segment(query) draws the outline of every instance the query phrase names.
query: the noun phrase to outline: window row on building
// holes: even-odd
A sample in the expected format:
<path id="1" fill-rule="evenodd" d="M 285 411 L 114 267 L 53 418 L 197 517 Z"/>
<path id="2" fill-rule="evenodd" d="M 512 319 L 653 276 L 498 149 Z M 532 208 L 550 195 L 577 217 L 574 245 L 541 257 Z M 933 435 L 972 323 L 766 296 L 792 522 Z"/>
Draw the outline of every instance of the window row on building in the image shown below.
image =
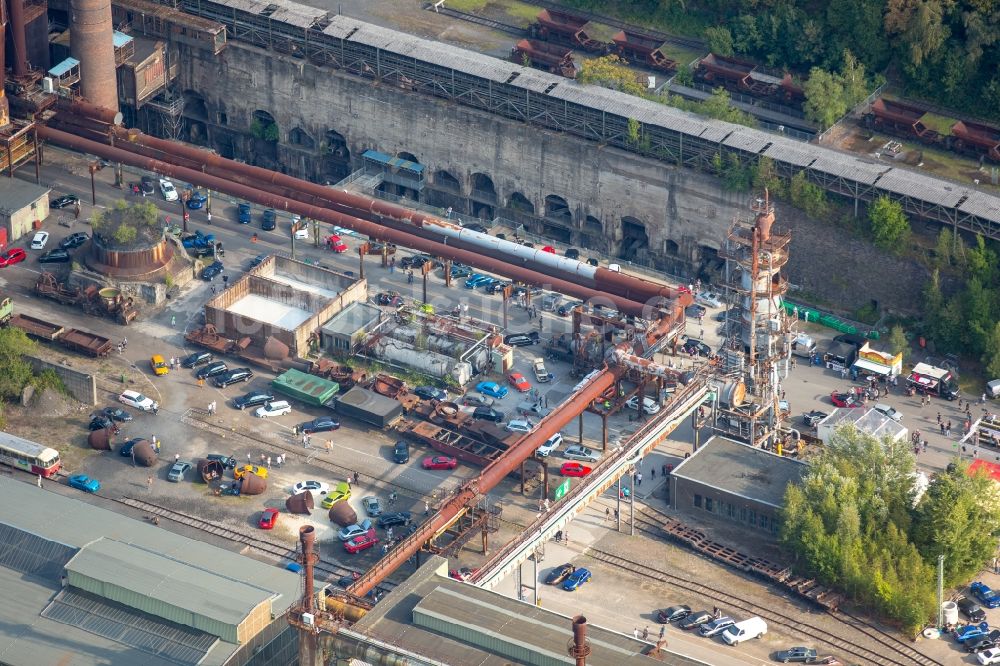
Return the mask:
<path id="1" fill-rule="evenodd" d="M 698 494 L 693 494 L 693 506 L 723 518 L 742 523 L 750 527 L 776 534 L 779 528 L 779 520 L 772 515 L 759 512 L 745 505 L 738 505 Z"/>

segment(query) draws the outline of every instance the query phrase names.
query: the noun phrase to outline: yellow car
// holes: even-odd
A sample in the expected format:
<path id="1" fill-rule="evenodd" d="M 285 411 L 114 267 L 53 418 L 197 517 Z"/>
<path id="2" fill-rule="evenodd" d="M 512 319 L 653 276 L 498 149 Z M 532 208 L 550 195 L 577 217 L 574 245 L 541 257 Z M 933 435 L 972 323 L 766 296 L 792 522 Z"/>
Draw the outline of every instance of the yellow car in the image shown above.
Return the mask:
<path id="1" fill-rule="evenodd" d="M 169 367 L 164 359 L 161 355 L 157 354 L 151 357 L 150 361 L 152 369 L 155 375 L 159 376 L 169 374 Z"/>
<path id="2" fill-rule="evenodd" d="M 247 464 L 234 469 L 234 479 L 240 479 L 248 473 L 253 474 L 266 479 L 268 475 L 268 469 L 255 465 Z"/>
<path id="3" fill-rule="evenodd" d="M 329 509 L 336 503 L 340 501 L 349 500 L 351 496 L 351 486 L 346 482 L 341 482 L 336 485 L 334 489 L 329 492 L 323 500 L 321 504 L 322 508 Z"/>

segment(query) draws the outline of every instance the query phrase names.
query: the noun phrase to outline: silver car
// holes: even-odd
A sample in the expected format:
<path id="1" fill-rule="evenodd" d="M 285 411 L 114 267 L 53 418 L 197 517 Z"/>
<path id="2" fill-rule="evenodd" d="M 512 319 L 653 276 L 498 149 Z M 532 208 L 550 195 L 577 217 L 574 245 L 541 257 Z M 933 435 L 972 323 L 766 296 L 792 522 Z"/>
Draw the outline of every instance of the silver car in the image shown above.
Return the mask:
<path id="1" fill-rule="evenodd" d="M 361 501 L 364 508 L 368 516 L 375 517 L 380 515 L 382 511 L 378 498 L 374 496 L 365 496 Z"/>
<path id="2" fill-rule="evenodd" d="M 179 482 L 184 479 L 185 473 L 192 467 L 192 463 L 185 461 L 176 461 L 169 471 L 167 477 L 168 480 L 172 482 Z"/>
<path id="3" fill-rule="evenodd" d="M 600 460 L 600 453 L 580 445 L 571 445 L 564 450 L 563 457 L 568 459 L 581 461 L 596 462 Z"/>

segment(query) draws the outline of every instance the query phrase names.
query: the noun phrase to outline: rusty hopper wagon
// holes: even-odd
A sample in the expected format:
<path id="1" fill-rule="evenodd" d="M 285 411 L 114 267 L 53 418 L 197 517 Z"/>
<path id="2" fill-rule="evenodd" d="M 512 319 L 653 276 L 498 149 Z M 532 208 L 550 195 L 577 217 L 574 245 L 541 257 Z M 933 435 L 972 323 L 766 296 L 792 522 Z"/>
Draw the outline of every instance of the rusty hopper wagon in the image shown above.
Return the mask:
<path id="1" fill-rule="evenodd" d="M 13 313 L 13 301 L 9 298 L 5 298 L 0 304 L 0 324 L 9 325 L 19 329 L 34 338 L 57 343 L 70 350 L 79 352 L 88 356 L 99 357 L 107 356 L 111 350 L 112 344 L 111 339 L 92 333 L 76 329 L 66 329 L 61 325 L 27 315 Z"/>
<path id="2" fill-rule="evenodd" d="M 530 39 L 521 39 L 511 49 L 510 61 L 519 64 L 524 64 L 548 71 L 569 78 L 575 78 L 577 73 L 571 50 L 563 46 Z"/>
<path id="3" fill-rule="evenodd" d="M 667 56 L 663 50 L 664 44 L 662 40 L 634 33 L 623 29 L 612 38 L 620 55 L 628 61 L 641 62 L 655 69 L 667 72 L 677 71 L 678 62 Z"/>
<path id="4" fill-rule="evenodd" d="M 126 297 L 116 288 L 99 288 L 92 286 L 83 291 L 60 283 L 53 273 L 42 272 L 36 282 L 35 289 L 37 294 L 66 305 L 80 305 L 87 314 L 98 316 L 109 316 L 122 325 L 127 325 L 139 316 L 132 297 Z"/>
<path id="5" fill-rule="evenodd" d="M 754 62 L 737 58 L 722 56 L 711 53 L 700 60 L 694 74 L 698 81 L 712 85 L 721 85 L 729 90 L 760 98 L 771 98 L 779 101 L 800 103 L 804 101 L 804 92 L 801 83 L 787 73 L 779 77 L 765 72 Z"/>
<path id="6" fill-rule="evenodd" d="M 594 28 L 588 20 L 569 13 L 551 9 L 544 9 L 536 16 L 536 23 L 529 28 L 529 35 L 545 40 L 561 42 L 572 47 L 578 47 L 590 52 L 601 53 L 607 51 L 608 45 L 603 41 L 593 36 Z"/>
<path id="7" fill-rule="evenodd" d="M 64 347 L 71 350 L 79 352 L 83 354 L 95 357 L 104 357 L 108 355 L 112 347 L 112 341 L 105 337 L 99 335 L 76 329 L 70 329 L 61 334 L 58 338 L 58 342 Z"/>
<path id="8" fill-rule="evenodd" d="M 976 155 L 984 155 L 995 162 L 1000 162 L 1000 129 L 988 125 L 966 121 L 959 121 L 952 126 L 952 133 L 955 137 L 954 148 L 958 151 L 972 153 Z"/>
<path id="9" fill-rule="evenodd" d="M 936 130 L 929 127 L 922 121 L 926 114 L 926 110 L 901 102 L 881 98 L 872 103 L 872 113 L 875 128 L 884 130 L 895 134 L 917 139 L 928 144 L 946 143 L 950 149 L 950 138 L 946 139 Z"/>
<path id="10" fill-rule="evenodd" d="M 26 315 L 18 314 L 14 314 L 9 321 L 10 325 L 20 329 L 31 337 L 51 342 L 55 342 L 65 329 L 60 325 Z"/>

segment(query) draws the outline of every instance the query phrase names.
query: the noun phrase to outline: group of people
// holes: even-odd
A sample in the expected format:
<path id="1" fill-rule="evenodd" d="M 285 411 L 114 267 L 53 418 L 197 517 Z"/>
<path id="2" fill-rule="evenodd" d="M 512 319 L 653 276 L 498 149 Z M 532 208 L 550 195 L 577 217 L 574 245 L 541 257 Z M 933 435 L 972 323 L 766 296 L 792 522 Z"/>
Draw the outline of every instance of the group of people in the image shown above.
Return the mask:
<path id="1" fill-rule="evenodd" d="M 272 457 L 262 452 L 260 455 L 260 466 L 268 468 L 271 468 L 272 464 Z M 281 454 L 277 454 L 273 461 L 276 467 L 280 468 L 285 461 L 285 457 Z M 247 454 L 247 463 L 252 465 L 252 455 L 249 451 Z"/>

